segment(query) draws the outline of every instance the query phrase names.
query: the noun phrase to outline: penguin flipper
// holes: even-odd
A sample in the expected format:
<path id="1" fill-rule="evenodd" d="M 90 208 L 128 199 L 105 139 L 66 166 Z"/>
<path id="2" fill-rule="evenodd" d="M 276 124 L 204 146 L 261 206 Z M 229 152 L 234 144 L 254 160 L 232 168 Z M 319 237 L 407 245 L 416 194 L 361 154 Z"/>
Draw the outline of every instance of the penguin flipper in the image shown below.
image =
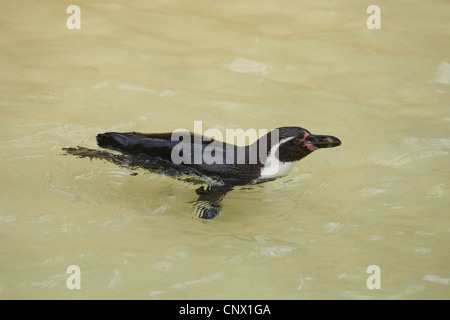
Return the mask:
<path id="1" fill-rule="evenodd" d="M 209 186 L 205 189 L 203 186 L 195 190 L 199 196 L 197 200 L 195 201 L 196 213 L 201 219 L 212 219 L 216 217 L 220 212 L 222 208 L 222 201 L 228 192 L 229 192 L 234 188 L 231 186 Z"/>

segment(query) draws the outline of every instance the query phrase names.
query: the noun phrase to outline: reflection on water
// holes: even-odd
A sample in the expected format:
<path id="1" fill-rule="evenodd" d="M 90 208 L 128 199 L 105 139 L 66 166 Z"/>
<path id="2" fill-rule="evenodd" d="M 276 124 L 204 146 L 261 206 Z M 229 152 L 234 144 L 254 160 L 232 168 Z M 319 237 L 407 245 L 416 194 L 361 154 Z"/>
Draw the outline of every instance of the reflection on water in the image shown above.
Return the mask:
<path id="1" fill-rule="evenodd" d="M 367 5 L 354 0 L 344 3 L 288 1 L 281 5 L 272 1 L 223 2 L 212 5 L 203 1 L 167 1 L 112 3 L 81 1 L 81 30 L 68 30 L 65 24 L 69 3 L 14 1 L 0 4 L 3 13 L 0 17 L 2 42 L 0 88 L 0 156 L 2 183 L 0 198 L 0 298 L 37 298 L 252 299 L 386 299 L 449 298 L 449 168 L 449 84 L 448 5 L 442 2 L 415 2 L 407 7 L 399 3 L 381 5 L 382 30 L 367 30 Z M 169 132 L 177 128 L 193 129 L 194 120 L 202 120 L 205 128 L 229 129 L 242 128 L 270 129 L 282 126 L 299 126 L 337 136 L 345 143 L 337 149 L 317 151 L 297 164 L 286 178 L 233 191 L 223 200 L 223 212 L 211 222 L 203 223 L 192 213 L 192 196 L 196 186 L 137 169 L 138 175 L 107 162 L 60 156 L 62 147 L 79 145 L 94 149 L 96 133 L 110 131 Z M 81 268 L 81 290 L 67 290 L 67 266 L 75 264 Z M 366 285 L 370 265 L 381 267 L 381 289 L 369 290 Z"/>

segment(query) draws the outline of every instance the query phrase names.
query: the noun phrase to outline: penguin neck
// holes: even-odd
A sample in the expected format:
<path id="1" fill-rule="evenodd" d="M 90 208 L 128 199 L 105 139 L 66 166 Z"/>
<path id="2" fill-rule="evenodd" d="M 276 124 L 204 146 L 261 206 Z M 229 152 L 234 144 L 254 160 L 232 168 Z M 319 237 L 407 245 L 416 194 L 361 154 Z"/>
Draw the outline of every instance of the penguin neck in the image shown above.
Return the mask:
<path id="1" fill-rule="evenodd" d="M 262 167 L 260 173 L 260 178 L 266 178 L 275 176 L 279 176 L 287 173 L 293 166 L 295 162 L 284 162 L 280 161 L 277 155 L 280 145 L 294 138 L 295 137 L 289 137 L 284 139 L 283 139 L 277 144 L 272 147 L 269 152 L 265 162 Z"/>

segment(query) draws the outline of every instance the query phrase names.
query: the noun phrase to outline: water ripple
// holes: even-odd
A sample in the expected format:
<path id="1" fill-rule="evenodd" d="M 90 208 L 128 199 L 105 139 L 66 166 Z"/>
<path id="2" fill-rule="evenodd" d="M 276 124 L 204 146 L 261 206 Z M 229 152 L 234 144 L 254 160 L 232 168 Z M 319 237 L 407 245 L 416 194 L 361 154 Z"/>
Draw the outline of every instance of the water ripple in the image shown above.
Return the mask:
<path id="1" fill-rule="evenodd" d="M 420 159 L 432 158 L 444 155 L 448 155 L 448 151 L 445 150 L 450 148 L 450 138 L 404 138 L 403 142 L 406 146 L 408 150 L 389 153 L 387 154 L 378 154 L 371 157 L 371 159 L 374 163 L 387 166 L 400 166 L 415 160 Z"/>
<path id="2" fill-rule="evenodd" d="M 225 66 L 230 70 L 235 72 L 242 73 L 257 75 L 267 75 L 269 72 L 269 70 L 276 70 L 273 66 L 262 63 L 257 61 L 245 59 L 241 57 L 240 57 Z"/>
<path id="3" fill-rule="evenodd" d="M 426 275 L 421 279 L 424 280 L 429 281 L 435 283 L 443 285 L 450 285 L 450 278 L 444 278 L 434 275 Z"/>

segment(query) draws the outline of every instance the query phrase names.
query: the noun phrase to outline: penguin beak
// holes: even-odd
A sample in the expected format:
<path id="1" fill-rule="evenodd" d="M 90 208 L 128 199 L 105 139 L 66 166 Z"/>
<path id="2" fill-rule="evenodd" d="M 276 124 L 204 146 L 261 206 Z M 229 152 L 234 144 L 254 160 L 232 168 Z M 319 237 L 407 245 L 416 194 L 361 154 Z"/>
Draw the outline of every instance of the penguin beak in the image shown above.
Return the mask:
<path id="1" fill-rule="evenodd" d="M 333 136 L 323 135 L 309 135 L 306 140 L 306 144 L 311 146 L 315 148 L 329 148 L 336 147 L 340 145 L 341 145 L 341 141 L 337 138 Z"/>

